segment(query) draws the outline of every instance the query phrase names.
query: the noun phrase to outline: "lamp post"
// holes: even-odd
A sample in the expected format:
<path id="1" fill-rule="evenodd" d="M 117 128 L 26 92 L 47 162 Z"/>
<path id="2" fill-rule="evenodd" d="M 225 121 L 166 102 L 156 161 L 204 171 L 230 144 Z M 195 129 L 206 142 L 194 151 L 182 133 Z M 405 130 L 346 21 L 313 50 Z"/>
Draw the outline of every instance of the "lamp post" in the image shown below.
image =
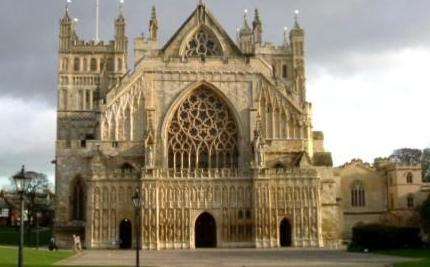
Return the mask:
<path id="1" fill-rule="evenodd" d="M 40 211 L 37 211 L 36 214 L 36 247 L 38 251 L 39 249 L 39 221 L 41 217 L 41 215 L 42 215 Z"/>
<path id="2" fill-rule="evenodd" d="M 135 214 L 136 234 L 136 267 L 140 267 L 140 254 L 139 256 L 140 248 L 140 227 L 141 229 L 140 222 L 140 216 L 141 200 L 140 193 L 138 188 L 136 188 L 135 192 L 132 197 L 132 202 L 135 209 Z"/>
<path id="3" fill-rule="evenodd" d="M 31 177 L 26 176 L 25 172 L 25 168 L 23 165 L 22 168 L 20 172 L 13 176 L 13 180 L 15 181 L 16 185 L 16 189 L 20 199 L 20 212 L 21 216 L 20 221 L 20 235 L 19 246 L 18 263 L 18 267 L 23 267 L 23 257 L 24 235 L 24 197 L 29 185 L 31 181 Z"/>

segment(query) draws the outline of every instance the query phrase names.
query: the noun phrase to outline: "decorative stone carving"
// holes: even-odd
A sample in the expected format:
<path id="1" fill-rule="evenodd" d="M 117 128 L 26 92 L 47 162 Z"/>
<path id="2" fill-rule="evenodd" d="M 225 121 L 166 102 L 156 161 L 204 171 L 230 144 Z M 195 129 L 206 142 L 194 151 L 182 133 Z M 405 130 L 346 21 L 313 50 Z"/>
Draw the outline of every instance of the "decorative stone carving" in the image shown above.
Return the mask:
<path id="1" fill-rule="evenodd" d="M 263 168 L 265 164 L 264 151 L 264 144 L 262 140 L 260 131 L 257 128 L 254 132 L 253 148 L 254 158 L 254 167 L 259 168 Z"/>
<path id="2" fill-rule="evenodd" d="M 236 167 L 238 155 L 238 131 L 236 123 L 231 113 L 224 102 L 215 93 L 205 88 L 201 88 L 196 90 L 184 100 L 176 111 L 169 126 L 168 133 L 168 152 L 169 156 L 168 163 L 170 168 L 178 169 L 215 168 Z"/>
<path id="3" fill-rule="evenodd" d="M 196 32 L 194 36 L 190 39 L 187 45 L 185 52 L 185 57 L 197 57 L 218 56 L 222 56 L 222 51 L 219 42 L 212 32 L 206 29 L 202 28 Z"/>

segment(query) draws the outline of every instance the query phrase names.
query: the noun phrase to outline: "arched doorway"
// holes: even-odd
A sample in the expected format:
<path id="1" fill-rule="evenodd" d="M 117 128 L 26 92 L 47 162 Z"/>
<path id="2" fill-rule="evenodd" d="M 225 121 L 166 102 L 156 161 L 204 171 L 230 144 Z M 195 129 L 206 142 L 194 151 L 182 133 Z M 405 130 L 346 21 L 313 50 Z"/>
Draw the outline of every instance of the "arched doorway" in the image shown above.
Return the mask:
<path id="1" fill-rule="evenodd" d="M 281 221 L 280 226 L 280 233 L 279 231 L 280 237 L 280 246 L 283 247 L 287 247 L 291 246 L 292 242 L 292 228 L 290 223 L 288 219 L 285 218 Z"/>
<path id="2" fill-rule="evenodd" d="M 126 219 L 122 220 L 119 227 L 120 228 L 119 230 L 120 248 L 123 249 L 130 249 L 132 245 L 132 226 L 130 220 Z"/>
<path id="3" fill-rule="evenodd" d="M 217 243 L 216 230 L 216 224 L 215 220 L 212 215 L 208 214 L 210 213 L 205 212 L 200 215 L 196 220 L 195 225 L 195 247 L 198 248 L 207 248 L 216 247 Z"/>

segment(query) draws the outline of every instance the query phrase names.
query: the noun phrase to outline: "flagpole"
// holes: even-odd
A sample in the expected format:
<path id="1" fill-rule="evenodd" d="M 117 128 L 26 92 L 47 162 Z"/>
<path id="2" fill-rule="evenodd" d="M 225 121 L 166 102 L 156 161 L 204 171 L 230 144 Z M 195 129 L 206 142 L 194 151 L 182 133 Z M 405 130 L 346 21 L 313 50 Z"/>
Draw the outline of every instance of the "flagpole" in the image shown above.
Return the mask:
<path id="1" fill-rule="evenodd" d="M 96 42 L 99 42 L 99 22 L 100 10 L 99 12 L 100 5 L 99 0 L 96 0 Z"/>

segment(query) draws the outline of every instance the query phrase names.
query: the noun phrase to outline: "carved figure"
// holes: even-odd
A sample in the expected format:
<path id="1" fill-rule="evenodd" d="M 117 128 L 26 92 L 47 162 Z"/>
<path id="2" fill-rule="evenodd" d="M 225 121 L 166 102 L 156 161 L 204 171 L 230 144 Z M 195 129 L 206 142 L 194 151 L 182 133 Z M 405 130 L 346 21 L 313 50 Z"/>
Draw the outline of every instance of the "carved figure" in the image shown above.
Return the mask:
<path id="1" fill-rule="evenodd" d="M 253 151 L 254 155 L 254 163 L 256 168 L 260 168 L 264 167 L 265 163 L 264 154 L 264 143 L 262 140 L 260 131 L 257 129 L 255 130 L 254 131 Z"/>

